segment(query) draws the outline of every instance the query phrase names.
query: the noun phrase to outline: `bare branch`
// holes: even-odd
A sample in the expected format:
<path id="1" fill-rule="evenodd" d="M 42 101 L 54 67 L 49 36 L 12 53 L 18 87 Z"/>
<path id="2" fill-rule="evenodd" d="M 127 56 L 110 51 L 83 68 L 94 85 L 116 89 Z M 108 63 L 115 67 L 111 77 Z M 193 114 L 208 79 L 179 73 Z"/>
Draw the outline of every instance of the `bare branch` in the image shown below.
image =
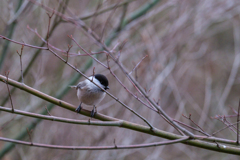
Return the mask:
<path id="1" fill-rule="evenodd" d="M 235 122 L 235 123 L 230 124 L 219 130 L 214 132 L 213 134 L 212 132 L 212 136 L 213 136 L 218 133 L 228 128 L 233 126 L 234 125 L 239 124 L 239 122 Z"/>
<path id="2" fill-rule="evenodd" d="M 49 42 L 49 33 L 50 29 L 51 19 L 55 11 L 54 12 L 54 8 L 53 11 L 51 15 L 48 13 L 47 14 L 49 18 L 48 26 L 47 35 L 47 48 L 49 48 L 48 44 Z"/>
<path id="3" fill-rule="evenodd" d="M 29 131 L 28 127 L 27 129 L 27 133 L 28 133 L 31 144 L 31 147 L 33 145 L 32 138 L 31 139 L 32 130 Z"/>
<path id="4" fill-rule="evenodd" d="M 209 134 L 201 130 L 188 125 L 184 123 L 174 119 L 174 121 L 182 125 L 194 130 L 203 134 L 207 136 L 211 136 Z"/>
<path id="5" fill-rule="evenodd" d="M 22 45 L 33 48 L 37 49 L 48 50 L 48 48 L 44 47 L 32 46 L 34 45 L 27 44 L 12 40 L 4 36 L 0 35 L 1 38 L 9 41 L 17 44 Z"/>
<path id="6" fill-rule="evenodd" d="M 69 45 L 68 44 L 67 57 L 65 63 L 67 63 L 68 62 L 69 52 L 72 47 L 72 44 L 71 46 Z"/>
<path id="7" fill-rule="evenodd" d="M 183 117 L 190 120 L 190 121 L 200 129 L 201 129 L 201 131 L 210 136 L 210 135 L 205 132 L 202 128 L 191 119 L 191 114 L 189 114 L 189 117 L 186 116 L 182 114 Z"/>
<path id="8" fill-rule="evenodd" d="M 22 56 L 24 45 L 22 45 L 21 52 L 20 54 L 17 50 L 17 54 L 19 55 L 20 59 L 21 75 L 22 79 L 22 83 L 24 83 L 23 73 L 22 64 Z"/>
<path id="9" fill-rule="evenodd" d="M 135 111 L 127 106 L 127 105 L 122 102 L 117 98 L 104 89 L 100 86 L 94 82 L 90 79 L 84 74 L 79 70 L 69 63 L 67 62 L 65 62 L 66 61 L 51 49 L 49 47 L 49 51 L 51 52 L 58 58 L 64 62 L 69 66 L 76 71 L 82 75 L 87 79 L 93 83 L 105 92 L 111 97 L 121 104 L 123 106 L 129 110 L 133 113 L 140 118 L 149 125 L 151 131 L 152 130 L 155 128 L 147 121 L 147 120 Z M 85 53 L 89 53 L 87 52 L 81 47 L 80 47 L 72 36 L 68 36 L 85 52 Z M 89 54 L 93 59 L 102 64 L 100 61 L 99 61 L 94 57 L 93 57 Z M 103 64 L 103 66 L 107 66 L 105 65 Z"/>
<path id="10" fill-rule="evenodd" d="M 14 108 L 12 100 L 11 94 L 8 84 L 9 77 L 8 79 L 9 74 L 9 70 L 8 72 L 5 72 L 6 80 L 7 81 L 3 81 L 6 83 L 8 91 L 11 104 L 12 108 L 12 112 L 14 112 Z"/>
<path id="11" fill-rule="evenodd" d="M 42 119 L 52 121 L 67 123 L 74 124 L 85 125 L 108 126 L 116 126 L 120 127 L 121 126 L 123 122 L 122 120 L 114 121 L 105 122 L 99 121 L 92 121 L 78 120 L 65 118 L 53 116 L 50 114 L 47 108 L 45 109 L 48 111 L 49 115 L 50 116 L 38 114 L 36 113 L 32 113 L 24 111 L 14 109 L 14 112 L 12 112 L 12 110 L 8 108 L 2 107 L 0 105 L 0 110 L 3 111 L 12 113 L 20 115 L 22 115 L 30 117 Z"/>
<path id="12" fill-rule="evenodd" d="M 143 57 L 137 64 L 129 74 L 130 76 L 131 74 L 140 64 L 148 55 L 147 55 Z"/>
<path id="13" fill-rule="evenodd" d="M 49 111 L 46 105 L 45 108 L 46 109 L 49 116 L 52 116 Z"/>
<path id="14" fill-rule="evenodd" d="M 53 145 L 37 143 L 33 143 L 24 141 L 10 139 L 8 138 L 0 137 L 0 141 L 10 142 L 23 145 L 39 147 L 44 148 L 58 149 L 71 150 L 103 150 L 120 149 L 132 149 L 139 148 L 154 147 L 158 146 L 165 145 L 173 144 L 187 141 L 190 138 L 186 137 L 179 139 L 166 141 L 160 142 L 149 143 L 145 144 L 127 145 L 118 145 L 117 148 L 114 144 L 114 146 L 69 146 Z"/>

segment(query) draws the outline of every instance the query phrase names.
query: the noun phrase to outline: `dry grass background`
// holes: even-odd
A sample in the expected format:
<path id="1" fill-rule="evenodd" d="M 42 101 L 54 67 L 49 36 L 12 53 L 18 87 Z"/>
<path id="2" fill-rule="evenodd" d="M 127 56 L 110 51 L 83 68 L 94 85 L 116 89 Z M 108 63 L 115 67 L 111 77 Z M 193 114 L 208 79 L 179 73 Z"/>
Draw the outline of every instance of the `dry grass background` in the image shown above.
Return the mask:
<path id="1" fill-rule="evenodd" d="M 181 116 L 191 113 L 193 120 L 201 126 L 204 130 L 210 134 L 224 127 L 223 123 L 210 118 L 220 114 L 234 114 L 228 106 L 231 106 L 237 110 L 239 95 L 239 61 L 238 56 L 240 52 L 239 46 L 240 26 L 240 2 L 236 0 L 184 0 L 180 1 L 172 0 L 163 0 L 143 16 L 130 23 L 111 43 L 110 48 L 114 47 L 117 42 L 127 41 L 122 51 L 120 60 L 130 72 L 145 55 L 149 55 L 142 61 L 137 70 L 137 80 L 144 88 L 151 89 L 149 96 L 155 99 L 160 99 L 161 106 L 172 118 L 180 120 L 187 124 L 194 125 Z M 76 151 L 54 150 L 18 145 L 4 157 L 5 160 L 14 159 L 80 159 L 123 159 L 130 160 L 145 159 L 149 160 L 159 159 L 238 159 L 236 156 L 210 151 L 180 144 L 131 150 L 89 151 Z M 135 144 L 159 141 L 163 139 L 120 128 L 111 127 L 85 126 L 46 121 L 42 121 L 33 131 L 33 142 L 64 145 L 78 145 L 89 146 L 112 145 L 115 138 L 117 144 Z M 42 50 L 28 73 L 24 79 L 24 83 L 53 97 L 57 90 L 71 80 L 75 72 L 49 52 Z M 42 42 L 36 35 L 27 29 L 27 25 L 38 30 L 43 37 L 47 32 L 48 18 L 44 9 L 30 3 L 26 10 L 19 17 L 11 39 L 39 46 Z M 175 133 L 174 129 L 167 124 L 159 115 L 144 106 L 128 94 L 124 89 L 105 68 L 94 62 L 90 68 L 84 74 L 91 75 L 94 66 L 96 73 L 106 74 L 110 82 L 110 92 L 147 119 L 156 127 L 163 130 Z M 66 50 L 69 43 L 73 45 L 71 51 L 76 53 L 80 50 L 66 35 L 71 35 L 87 50 L 96 51 L 100 49 L 90 37 L 80 28 L 72 24 L 65 22 L 59 24 L 55 29 L 49 40 L 50 43 L 59 48 Z M 108 17 L 112 14 L 102 40 L 107 39 L 119 23 L 123 10 L 121 6 L 113 13 L 111 11 L 83 21 L 100 35 Z M 34 119 L 13 115 L 9 113 L 0 112 L 1 136 L 13 138 Z M 12 96 L 15 108 L 36 113 L 40 112 L 49 103 L 18 89 Z M 112 99 L 106 96 L 98 109 L 99 113 L 137 123 L 144 124 L 141 120 Z M 16 52 L 22 47 L 11 42 L 0 71 L 2 75 L 6 70 L 10 71 L 10 78 L 17 80 L 21 74 L 18 56 Z M 0 4 L 0 34 L 7 36 L 7 23 L 13 14 L 13 10 L 17 5 L 17 1 L 11 0 L 2 0 Z M 95 12 L 99 1 L 71 0 L 68 5 L 72 12 L 79 17 Z M 76 119 L 89 119 L 86 117 L 69 111 L 57 106 L 51 111 L 52 115 Z M 114 72 L 129 89 L 135 93 L 137 92 L 115 64 L 111 63 Z M 28 64 L 36 49 L 25 47 L 23 54 L 23 69 Z M 74 89 L 64 95 L 63 100 L 77 106 L 79 102 Z M 69 58 L 69 62 L 73 64 L 78 68 L 82 68 L 90 57 L 80 57 Z M 127 10 L 127 16 L 147 2 L 140 0 L 136 0 L 129 4 Z M 228 139 L 236 139 L 236 135 L 230 130 L 221 131 L 217 136 Z M 0 83 L 0 101 L 7 95 L 6 84 Z M 52 8 L 58 8 L 58 1 L 43 0 L 43 4 Z M 105 0 L 100 8 L 105 8 L 119 1 Z M 106 57 L 103 53 L 98 58 L 105 63 Z M 0 40 L 0 50 L 2 50 L 5 40 Z M 237 118 L 231 118 L 230 122 L 235 122 Z M 6 143 L 0 142 L 0 149 Z M 10 107 L 9 101 L 4 107 Z"/>

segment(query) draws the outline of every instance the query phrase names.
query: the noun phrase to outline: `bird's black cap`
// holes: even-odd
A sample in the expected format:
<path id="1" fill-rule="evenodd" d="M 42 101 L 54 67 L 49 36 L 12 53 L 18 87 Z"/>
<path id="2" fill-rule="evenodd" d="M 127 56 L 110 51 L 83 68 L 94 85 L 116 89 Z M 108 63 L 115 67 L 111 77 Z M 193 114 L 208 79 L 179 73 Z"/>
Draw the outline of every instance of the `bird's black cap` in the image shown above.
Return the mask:
<path id="1" fill-rule="evenodd" d="M 99 82 L 103 85 L 105 90 L 108 89 L 109 89 L 108 84 L 108 80 L 104 75 L 100 74 L 96 74 L 95 77 L 95 78 L 99 80 Z"/>

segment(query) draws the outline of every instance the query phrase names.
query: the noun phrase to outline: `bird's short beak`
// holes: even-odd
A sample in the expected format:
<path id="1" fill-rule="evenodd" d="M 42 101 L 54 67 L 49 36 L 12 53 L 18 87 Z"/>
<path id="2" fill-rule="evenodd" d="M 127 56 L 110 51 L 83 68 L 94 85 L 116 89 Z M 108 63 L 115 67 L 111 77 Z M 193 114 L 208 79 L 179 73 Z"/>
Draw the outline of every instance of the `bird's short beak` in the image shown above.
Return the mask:
<path id="1" fill-rule="evenodd" d="M 107 85 L 105 88 L 105 90 L 110 89 Z"/>

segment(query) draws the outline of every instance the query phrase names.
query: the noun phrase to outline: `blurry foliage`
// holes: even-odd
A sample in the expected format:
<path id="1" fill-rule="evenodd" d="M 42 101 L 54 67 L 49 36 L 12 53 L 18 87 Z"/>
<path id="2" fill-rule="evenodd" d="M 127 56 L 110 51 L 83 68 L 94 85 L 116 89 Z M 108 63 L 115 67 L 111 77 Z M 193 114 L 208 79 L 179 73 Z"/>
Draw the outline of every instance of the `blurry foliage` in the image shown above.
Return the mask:
<path id="1" fill-rule="evenodd" d="M 213 132 L 224 127 L 219 121 L 209 118 L 219 114 L 233 114 L 228 105 L 237 110 L 240 89 L 239 84 L 240 83 L 238 65 L 236 69 L 238 73 L 233 77 L 234 81 L 231 85 L 224 101 L 222 96 L 228 82 L 236 55 L 240 54 L 236 48 L 239 44 L 234 35 L 240 33 L 234 31 L 234 22 L 240 29 L 239 20 L 240 5 L 238 0 L 205 0 L 199 1 L 185 0 L 181 1 L 169 0 L 163 0 L 142 16 L 128 24 L 125 29 L 111 41 L 110 48 L 114 47 L 117 42 L 127 41 L 122 51 L 120 60 L 130 72 L 146 53 L 148 55 L 133 74 L 142 86 L 151 90 L 149 96 L 156 99 L 160 98 L 160 103 L 162 107 L 172 118 L 180 120 L 187 124 L 193 125 L 180 115 L 191 113 L 194 120 L 209 133 Z M 205 150 L 180 144 L 175 145 L 129 150 L 89 151 L 68 151 L 29 147 L 17 145 L 4 159 L 45 159 L 159 159 L 215 159 L 220 158 L 237 159 L 237 157 Z M 159 141 L 159 138 L 119 128 L 74 125 L 54 122 L 42 121 L 33 131 L 33 142 L 66 145 L 111 145 L 116 138 L 116 144 L 135 144 Z M 42 50 L 24 78 L 26 84 L 47 94 L 55 95 L 58 90 L 69 83 L 76 73 L 63 63 L 57 59 L 50 52 Z M 12 39 L 39 46 L 43 44 L 41 40 L 26 28 L 27 25 L 38 30 L 43 37 L 47 32 L 48 18 L 44 9 L 35 5 L 30 2 L 27 6 L 25 11 L 21 13 L 17 19 Z M 85 75 L 91 75 L 94 66 L 96 73 L 104 73 L 110 81 L 111 93 L 119 98 L 130 107 L 145 117 L 157 128 L 171 132 L 175 131 L 163 119 L 130 96 L 104 68 L 94 61 L 92 66 L 85 71 Z M 95 43 L 82 29 L 72 24 L 64 22 L 59 24 L 54 30 L 49 40 L 50 44 L 67 51 L 67 44 L 73 44 L 72 52 L 78 53 L 79 49 L 66 35 L 71 35 L 88 51 L 97 51 L 101 49 Z M 0 112 L 1 136 L 12 138 L 18 135 L 20 130 L 25 129 L 26 125 L 35 119 Z M 40 112 L 48 103 L 17 89 L 12 96 L 15 108 L 33 112 Z M 114 117 L 143 124 L 139 119 L 116 102 L 111 102 L 111 97 L 106 97 L 98 108 L 98 112 Z M 9 70 L 11 79 L 18 79 L 21 75 L 19 60 L 16 50 L 20 50 L 21 46 L 10 43 L 0 69 L 1 74 Z M 6 35 L 10 30 L 8 22 L 14 14 L 18 4 L 14 1 L 2 0 L 0 4 L 0 35 Z M 68 5 L 69 9 L 78 17 L 83 17 L 95 12 L 99 1 L 83 1 L 71 0 Z M 105 41 L 111 36 L 119 24 L 123 10 L 120 6 L 115 11 L 106 27 L 103 39 Z M 89 26 L 94 23 L 93 30 L 100 36 L 108 17 L 113 11 L 109 11 L 84 21 Z M 88 119 L 87 117 L 71 112 L 56 106 L 51 112 L 52 115 L 76 119 Z M 27 67 L 36 49 L 25 47 L 23 53 L 23 69 Z M 69 62 L 79 68 L 83 68 L 90 57 L 80 57 L 69 58 Z M 69 90 L 62 99 L 77 106 L 78 102 L 75 90 Z M 136 91 L 117 67 L 112 63 L 115 73 L 124 84 L 135 93 Z M 128 6 L 126 16 L 141 7 L 146 1 L 132 1 Z M 173 70 L 166 78 L 161 73 L 169 64 L 175 56 L 177 61 Z M 216 135 L 228 139 L 233 139 L 237 136 L 228 129 Z M 59 4 L 57 1 L 43 0 L 43 4 L 49 7 L 57 9 Z M 7 90 L 5 84 L 0 83 L 0 101 L 6 97 Z M 102 2 L 101 9 L 117 3 L 119 1 L 107 0 Z M 0 39 L 0 58 L 6 42 Z M 104 62 L 107 56 L 102 54 L 97 57 Z M 10 107 L 9 100 L 4 106 Z M 185 102 L 185 106 L 180 106 L 180 102 Z M 0 149 L 5 143 L 0 141 Z M 235 122 L 235 118 L 229 121 Z"/>

